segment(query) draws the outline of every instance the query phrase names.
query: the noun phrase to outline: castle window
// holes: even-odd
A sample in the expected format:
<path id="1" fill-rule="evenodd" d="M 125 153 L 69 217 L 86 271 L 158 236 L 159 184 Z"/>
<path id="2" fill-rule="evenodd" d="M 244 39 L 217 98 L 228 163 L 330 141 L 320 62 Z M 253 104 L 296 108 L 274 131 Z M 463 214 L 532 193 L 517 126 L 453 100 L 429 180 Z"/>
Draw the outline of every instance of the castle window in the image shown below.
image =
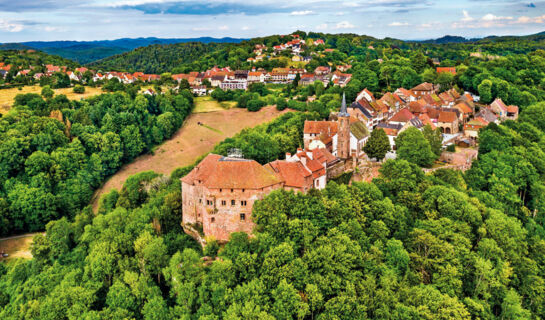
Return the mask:
<path id="1" fill-rule="evenodd" d="M 210 220 L 211 223 L 214 223 L 215 221 L 215 217 L 212 217 Z"/>
<path id="2" fill-rule="evenodd" d="M 226 200 L 222 200 L 221 203 L 222 206 L 226 206 Z"/>
<path id="3" fill-rule="evenodd" d="M 231 189 L 231 192 L 234 192 L 234 189 Z"/>
<path id="4" fill-rule="evenodd" d="M 202 199 L 199 199 L 199 203 L 202 203 Z"/>
<path id="5" fill-rule="evenodd" d="M 231 205 L 234 206 L 235 204 L 235 200 L 231 200 Z"/>
<path id="6" fill-rule="evenodd" d="M 247 201 L 246 200 L 242 200 L 244 201 L 241 201 L 241 206 L 246 206 L 247 205 Z"/>
<path id="7" fill-rule="evenodd" d="M 242 192 L 245 192 L 245 189 L 242 189 Z"/>
<path id="8" fill-rule="evenodd" d="M 245 221 L 245 213 L 241 213 L 240 215 L 240 219 L 241 221 Z"/>
<path id="9" fill-rule="evenodd" d="M 222 189 L 220 189 L 219 192 L 222 192 Z"/>

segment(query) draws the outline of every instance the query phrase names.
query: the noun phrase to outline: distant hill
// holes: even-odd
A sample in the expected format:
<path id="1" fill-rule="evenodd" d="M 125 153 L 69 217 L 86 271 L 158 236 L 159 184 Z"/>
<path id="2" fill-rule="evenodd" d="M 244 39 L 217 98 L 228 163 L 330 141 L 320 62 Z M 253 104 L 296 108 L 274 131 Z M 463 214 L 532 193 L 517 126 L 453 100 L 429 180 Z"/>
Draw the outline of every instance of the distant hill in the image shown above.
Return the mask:
<path id="1" fill-rule="evenodd" d="M 416 42 L 432 44 L 441 44 L 456 43 L 460 43 L 473 42 L 478 40 L 480 39 L 468 39 L 460 36 L 456 36 L 446 35 L 446 36 L 436 39 L 432 39 L 420 41 L 416 41 Z"/>
<path id="2" fill-rule="evenodd" d="M 49 54 L 56 55 L 76 61 L 79 63 L 84 64 L 103 59 L 107 57 L 130 51 L 140 47 L 144 47 L 159 44 L 171 44 L 192 42 L 209 43 L 239 43 L 245 39 L 204 37 L 198 38 L 160 38 L 150 37 L 148 38 L 125 38 L 113 40 L 83 41 L 36 41 L 16 43 L 8 43 L 0 45 L 0 50 L 5 49 L 19 50 L 26 49 L 35 49 L 43 51 Z"/>

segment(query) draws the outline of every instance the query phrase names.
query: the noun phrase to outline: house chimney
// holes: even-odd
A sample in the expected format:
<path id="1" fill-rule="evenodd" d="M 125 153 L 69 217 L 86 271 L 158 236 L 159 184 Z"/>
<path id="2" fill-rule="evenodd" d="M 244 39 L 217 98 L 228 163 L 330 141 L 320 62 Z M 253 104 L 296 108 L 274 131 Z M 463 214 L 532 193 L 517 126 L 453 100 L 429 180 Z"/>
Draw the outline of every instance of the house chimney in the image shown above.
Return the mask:
<path id="1" fill-rule="evenodd" d="M 303 151 L 302 148 L 298 148 L 297 151 L 297 153 L 299 153 Z"/>
<path id="2" fill-rule="evenodd" d="M 286 161 L 287 160 L 291 157 L 291 153 L 286 153 L 285 156 Z"/>

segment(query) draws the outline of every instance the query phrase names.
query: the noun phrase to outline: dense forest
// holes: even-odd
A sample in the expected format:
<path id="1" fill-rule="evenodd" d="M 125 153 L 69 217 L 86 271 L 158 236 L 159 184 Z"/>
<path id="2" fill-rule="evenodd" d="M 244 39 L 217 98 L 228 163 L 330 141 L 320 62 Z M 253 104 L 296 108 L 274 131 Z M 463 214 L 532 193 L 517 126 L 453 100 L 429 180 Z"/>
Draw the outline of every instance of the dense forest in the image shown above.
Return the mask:
<path id="1" fill-rule="evenodd" d="M 70 101 L 63 94 L 45 99 L 37 94 L 17 95 L 14 110 L 0 118 L 0 235 L 41 230 L 49 221 L 63 217 L 73 218 L 81 209 L 89 203 L 94 190 L 110 175 L 114 173 L 125 163 L 171 136 L 191 111 L 193 98 L 187 90 L 177 94 L 168 94 L 156 96 L 131 95 L 123 92 L 104 94 L 79 101 Z"/>
<path id="2" fill-rule="evenodd" d="M 257 227 L 254 238 L 242 233 L 233 234 L 229 243 L 221 248 L 212 240 L 203 250 L 181 230 L 179 222 L 181 204 L 179 179 L 192 167 L 177 169 L 169 178 L 148 171 L 131 177 L 120 192 L 113 191 L 102 199 L 98 215 L 85 208 L 71 220 L 64 218 L 48 223 L 46 236 L 37 236 L 32 247 L 33 259 L 0 266 L 0 318 L 5 319 L 221 319 L 537 319 L 545 316 L 545 281 L 544 179 L 545 171 L 544 154 L 545 104 L 535 104 L 523 111 L 519 121 L 486 128 L 482 133 L 482 151 L 472 169 L 465 173 L 444 168 L 426 176 L 419 167 L 404 160 L 387 160 L 381 170 L 381 176 L 370 183 L 337 184 L 331 181 L 324 191 L 313 191 L 305 195 L 284 191 L 273 192 L 254 207 L 253 217 Z M 246 144 L 249 137 L 270 133 L 288 144 L 295 143 L 295 136 L 288 133 L 300 130 L 305 114 L 290 113 L 268 125 L 249 130 L 220 144 L 215 151 Z M 268 143 L 251 145 L 262 151 L 249 154 L 257 159 L 267 154 Z"/>
<path id="3" fill-rule="evenodd" d="M 40 51 L 32 50 L 0 50 L 0 62 L 2 62 L 6 65 L 12 65 L 14 69 L 27 69 L 33 66 L 41 66 L 46 64 L 50 64 L 60 66 L 66 66 L 72 68 L 78 67 L 79 64 L 71 60 L 54 55 L 50 55 Z"/>
<path id="4" fill-rule="evenodd" d="M 133 72 L 138 71 L 146 73 L 160 73 L 169 72 L 178 73 L 176 68 L 192 62 L 204 56 L 209 53 L 231 45 L 223 43 L 210 43 L 191 42 L 185 43 L 158 45 L 153 45 L 136 49 L 132 51 L 100 60 L 89 64 L 89 67 L 99 70 L 110 71 L 124 71 Z"/>

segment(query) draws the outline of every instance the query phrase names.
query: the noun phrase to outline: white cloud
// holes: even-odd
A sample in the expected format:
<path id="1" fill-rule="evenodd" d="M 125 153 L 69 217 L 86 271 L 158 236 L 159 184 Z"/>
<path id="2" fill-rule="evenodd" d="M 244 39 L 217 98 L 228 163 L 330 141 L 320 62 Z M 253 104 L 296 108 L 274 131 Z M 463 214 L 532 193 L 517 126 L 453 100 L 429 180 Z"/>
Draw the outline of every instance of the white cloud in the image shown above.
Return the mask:
<path id="1" fill-rule="evenodd" d="M 462 21 L 468 22 L 469 21 L 473 21 L 474 19 L 469 15 L 468 11 L 464 10 L 463 11 L 463 16 Z"/>
<path id="2" fill-rule="evenodd" d="M 388 26 L 397 27 L 403 26 L 407 26 L 410 25 L 406 22 L 399 22 L 395 21 L 397 22 L 393 22 L 389 24 L 388 25 Z"/>
<path id="3" fill-rule="evenodd" d="M 348 21 L 342 21 L 338 23 L 337 23 L 335 27 L 335 29 L 351 29 L 356 27 Z"/>
<path id="4" fill-rule="evenodd" d="M 316 26 L 316 30 L 326 30 L 328 28 L 328 24 L 324 23 Z"/>
<path id="5" fill-rule="evenodd" d="M 241 29 L 241 30 L 246 31 L 252 29 L 248 26 L 243 26 Z"/>
<path id="6" fill-rule="evenodd" d="M 343 12 L 337 12 L 336 11 L 335 16 L 343 16 L 347 13 Z"/>
<path id="7" fill-rule="evenodd" d="M 295 16 L 301 16 L 310 15 L 314 14 L 314 11 L 310 10 L 306 10 L 302 11 L 294 11 L 290 13 L 290 15 Z"/>
<path id="8" fill-rule="evenodd" d="M 497 16 L 491 13 L 486 14 L 479 19 L 474 19 L 464 10 L 463 12 L 464 16 L 461 20 L 457 22 L 453 22 L 451 26 L 453 28 L 465 28 L 469 29 L 488 28 L 506 27 L 506 26 L 514 23 L 514 18 L 510 16 Z M 521 19 L 519 18 L 517 21 Z"/>
<path id="9" fill-rule="evenodd" d="M 229 27 L 225 25 L 221 26 L 217 29 L 222 31 L 229 30 Z"/>
<path id="10" fill-rule="evenodd" d="M 532 17 L 522 16 L 517 19 L 514 23 L 519 24 L 540 24 L 545 22 L 545 15 L 541 15 L 543 16 Z"/>
<path id="11" fill-rule="evenodd" d="M 2 19 L 0 19 L 0 30 L 11 32 L 19 32 L 23 30 L 24 28 L 23 24 L 13 22 Z"/>
<path id="12" fill-rule="evenodd" d="M 489 13 L 482 17 L 482 20 L 485 21 L 490 21 L 507 20 L 511 20 L 514 18 L 510 17 L 506 17 L 496 16 L 492 14 Z"/>

